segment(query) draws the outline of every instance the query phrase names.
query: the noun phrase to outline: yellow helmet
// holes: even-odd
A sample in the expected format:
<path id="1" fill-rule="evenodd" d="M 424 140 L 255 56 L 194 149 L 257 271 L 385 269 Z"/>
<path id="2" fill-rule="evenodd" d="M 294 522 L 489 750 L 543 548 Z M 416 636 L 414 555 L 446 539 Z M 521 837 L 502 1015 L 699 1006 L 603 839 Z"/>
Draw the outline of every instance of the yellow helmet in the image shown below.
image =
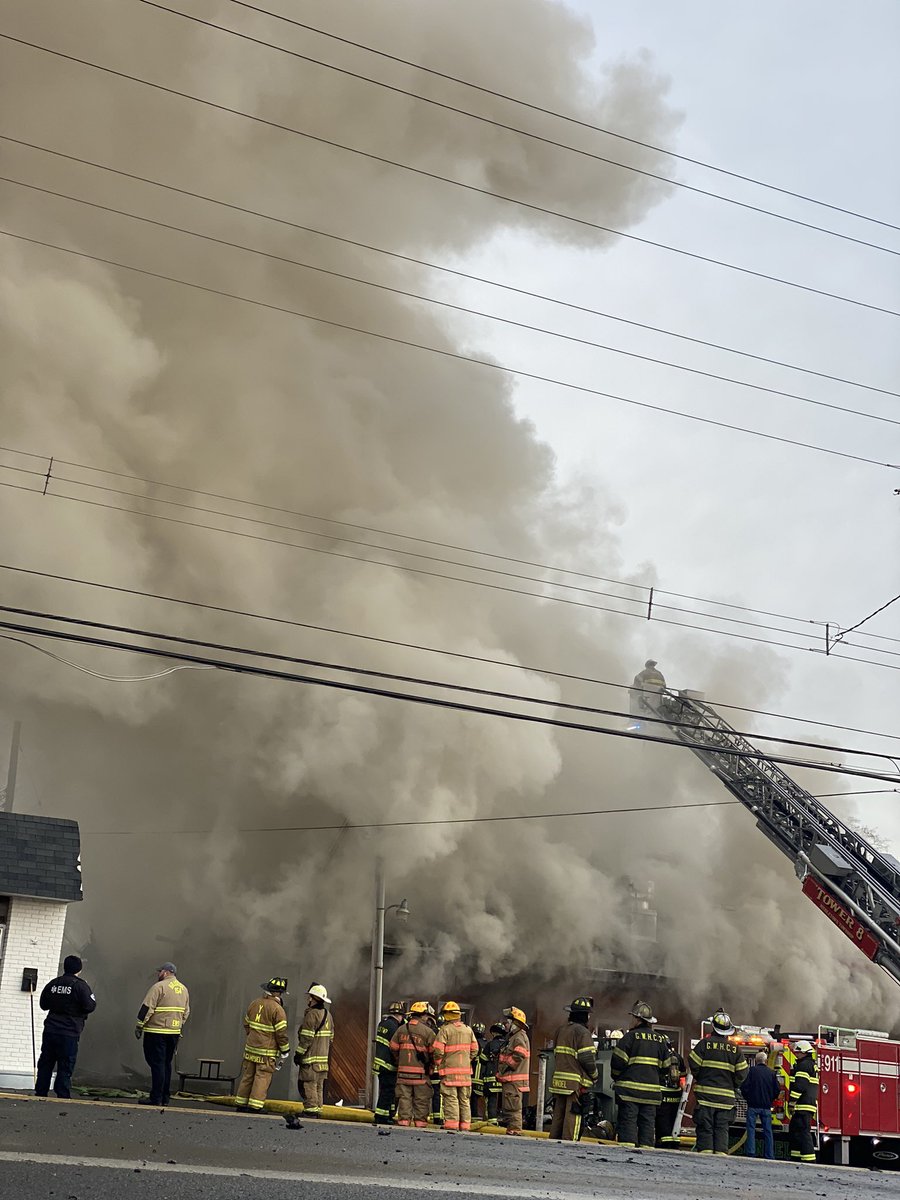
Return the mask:
<path id="1" fill-rule="evenodd" d="M 433 1008 L 427 1001 L 418 1001 L 411 1004 L 409 1008 L 409 1015 L 433 1015 Z"/>
<path id="2" fill-rule="evenodd" d="M 524 1011 L 517 1007 L 512 1006 L 503 1010 L 503 1015 L 507 1017 L 511 1018 L 523 1026 L 527 1026 L 527 1019 Z"/>
<path id="3" fill-rule="evenodd" d="M 441 1015 L 450 1018 L 459 1018 L 461 1015 L 461 1009 L 457 1002 L 453 1001 L 446 1001 L 442 1006 L 441 1011 Z"/>

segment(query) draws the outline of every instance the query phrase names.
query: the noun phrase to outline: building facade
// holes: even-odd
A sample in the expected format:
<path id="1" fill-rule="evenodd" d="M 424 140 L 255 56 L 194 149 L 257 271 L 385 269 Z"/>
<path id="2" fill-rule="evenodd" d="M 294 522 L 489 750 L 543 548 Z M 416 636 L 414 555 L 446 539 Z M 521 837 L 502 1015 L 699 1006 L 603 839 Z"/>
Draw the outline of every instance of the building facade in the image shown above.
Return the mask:
<path id="1" fill-rule="evenodd" d="M 82 899 L 79 829 L 74 821 L 10 812 L 0 812 L 0 1088 L 30 1089 L 33 1085 L 36 1060 L 40 1047 L 43 1016 L 37 1004 L 43 986 L 60 973 L 60 959 L 68 904 Z"/>

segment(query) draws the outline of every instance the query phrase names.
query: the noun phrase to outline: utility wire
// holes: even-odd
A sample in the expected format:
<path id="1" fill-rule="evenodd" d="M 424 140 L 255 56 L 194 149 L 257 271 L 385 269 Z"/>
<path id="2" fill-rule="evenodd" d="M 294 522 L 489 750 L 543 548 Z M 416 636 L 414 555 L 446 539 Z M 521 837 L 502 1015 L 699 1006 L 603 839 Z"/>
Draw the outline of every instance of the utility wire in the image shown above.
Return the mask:
<path id="1" fill-rule="evenodd" d="M 456 582 L 489 590 L 645 620 L 647 615 L 566 597 L 534 592 L 483 580 L 473 580 L 449 574 L 351 554 L 343 551 L 329 550 L 256 534 L 135 509 L 43 489 L 22 487 L 0 481 L 0 486 L 12 487 L 46 497 L 72 502 L 202 530 L 221 533 L 263 543 L 379 566 L 412 574 Z M 829 649 L 764 638 L 750 634 L 673 620 L 668 617 L 655 617 L 656 623 L 692 631 L 713 634 L 763 645 L 828 655 Z M 884 662 L 837 654 L 830 650 L 832 657 L 893 669 L 900 669 Z M 855 643 L 844 643 L 851 647 L 881 654 L 888 652 Z M 793 637 L 801 636 L 799 631 L 786 631 Z M 729 618 L 717 618 L 710 613 L 711 619 L 727 620 Z M 691 615 L 702 615 L 683 610 L 679 610 Z"/>
<path id="2" fill-rule="evenodd" d="M 131 683 L 153 681 L 186 670 L 213 670 L 216 668 L 203 666 L 195 666 L 190 664 L 178 665 L 149 675 L 122 677 L 98 672 L 56 654 L 46 648 L 28 640 L 7 634 L 0 634 L 0 638 L 7 641 L 15 642 L 34 650 L 58 662 L 97 679 L 116 683 L 120 682 Z"/>
<path id="3" fill-rule="evenodd" d="M 645 620 L 646 614 L 607 606 L 569 597 L 531 591 L 485 580 L 474 580 L 428 569 L 351 554 L 345 551 L 331 550 L 262 535 L 131 508 L 49 490 L 22 488 L 52 499 L 72 502 L 197 529 L 245 538 L 249 540 L 386 568 L 425 577 L 455 582 L 498 592 Z M 827 653 L 827 649 L 763 638 L 750 634 L 673 620 L 669 617 L 655 617 L 657 624 L 744 640 L 758 644 L 822 654 Z M 788 630 L 789 637 L 801 637 L 800 631 Z M 873 647 L 856 647 L 879 653 L 884 653 Z M 0 481 L 0 486 L 16 486 Z M 684 610 L 678 610 L 690 615 L 700 615 Z M 729 620 L 711 615 L 711 619 Z M 554 585 L 539 581 L 545 587 Z M 871 665 L 889 665 L 875 662 Z M 773 627 L 759 626 L 765 630 Z"/>
<path id="4" fill-rule="evenodd" d="M 621 230 L 456 179 L 331 139 L 172 87 L 2 32 L 0 37 L 7 41 L 122 79 L 128 80 L 167 94 L 286 133 L 437 182 L 444 183 L 472 194 L 482 195 L 535 213 L 599 232 L 763 280 L 893 317 L 900 317 L 900 311 L 763 272 Z"/>
<path id="5" fill-rule="evenodd" d="M 219 614 L 240 617 L 383 645 L 540 675 L 561 680 L 630 691 L 633 685 L 549 669 L 531 664 L 498 659 L 372 635 L 254 611 L 213 604 L 181 597 L 34 569 L 0 562 L 0 570 L 22 575 L 152 600 Z M 900 734 L 875 731 L 716 701 L 710 702 L 712 707 L 825 728 L 900 741 Z"/>
<path id="6" fill-rule="evenodd" d="M 475 308 L 311 263 L 136 213 L 0 174 L 0 181 L 42 194 L 195 238 L 203 241 L 347 282 L 436 306 L 454 312 L 493 321 L 506 326 L 540 334 L 566 342 L 685 372 L 690 374 L 797 401 L 814 406 L 893 425 L 900 426 L 900 420 L 839 405 L 783 390 L 626 349 Z"/>
<path id="7" fill-rule="evenodd" d="M 346 821 L 338 825 L 270 826 L 237 827 L 233 832 L 242 833 L 296 832 L 329 832 L 337 830 L 365 830 L 402 827 L 417 827 L 435 825 L 456 825 L 612 815 L 636 812 L 673 811 L 685 809 L 740 805 L 739 800 L 725 800 L 667 805 L 626 807 L 613 809 L 472 817 L 428 818 L 353 824 Z M 82 836 L 142 836 L 166 833 L 196 835 L 215 833 L 217 829 L 211 827 L 202 829 L 163 830 L 159 829 L 135 830 L 81 830 Z"/>
<path id="8" fill-rule="evenodd" d="M 20 241 L 166 282 L 291 316 L 324 326 L 362 335 L 386 342 L 434 354 L 444 358 L 485 367 L 504 374 L 561 387 L 581 394 L 592 395 L 652 411 L 665 413 L 704 424 L 844 459 L 894 470 L 900 469 L 897 465 L 836 449 L 785 437 L 637 400 L 583 385 L 566 382 L 553 377 L 506 366 L 489 359 L 480 358 L 355 326 L 348 323 L 334 321 L 282 305 L 250 298 L 236 293 L 157 272 L 0 228 L 0 235 Z"/>
<path id="9" fill-rule="evenodd" d="M 92 484 L 61 475 L 53 475 L 51 483 L 63 483 L 108 492 L 112 494 L 204 514 L 218 516 L 326 540 L 405 556 L 445 565 L 453 565 L 468 570 L 496 575 L 542 586 L 640 605 L 640 611 L 632 612 L 622 609 L 622 615 L 632 615 L 647 619 L 647 601 L 642 597 L 634 598 L 581 585 L 542 579 L 525 574 L 483 565 L 365 541 L 260 519 L 190 504 L 186 502 L 161 499 L 100 484 Z M 703 613 L 664 603 L 654 604 L 652 609 L 706 618 L 711 620 L 800 637 L 804 631 L 791 629 L 712 613 Z M 406 565 L 367 557 L 350 556 L 353 560 L 406 571 Z M 480 581 L 440 574 L 440 578 L 479 585 Z M 807 621 L 802 618 L 789 617 L 785 619 L 823 626 L 822 622 Z M 62 499 L 79 499 L 64 493 L 52 492 L 46 492 Z M 300 549 L 317 549 L 303 544 L 281 543 Z M 528 593 L 543 599 L 554 599 L 540 593 Z M 221 532 L 230 532 L 213 526 L 201 526 Z M 638 586 L 621 582 L 622 587 Z M 240 536 L 242 531 L 230 531 Z"/>
<path id="10" fill-rule="evenodd" d="M 824 630 L 834 623 L 671 591 L 657 586 L 603 576 L 570 568 L 473 547 L 337 519 L 235 496 L 94 466 L 56 455 L 38 454 L 0 444 L 0 452 L 32 458 L 47 464 L 46 468 L 27 472 L 46 479 L 48 487 L 53 480 L 142 499 L 152 503 L 168 504 L 172 502 L 52 473 L 54 467 L 67 466 L 78 470 L 180 492 L 326 524 L 507 563 L 632 589 L 643 594 L 638 598 L 617 595 L 613 598 L 649 606 L 651 592 L 655 607 L 682 613 L 688 611 L 681 607 L 655 603 L 658 597 L 663 596 L 818 627 Z M 335 539 L 317 530 L 306 530 L 278 524 L 275 528 L 291 530 L 330 540 L 340 540 L 402 554 L 412 553 L 414 557 L 426 557 L 394 546 L 377 546 L 367 541 L 342 538 Z M 264 525 L 275 524 L 237 514 L 194 506 L 180 506 Z M 900 644 L 900 639 L 866 634 L 879 640 Z M 716 620 L 729 620 L 716 614 L 693 612 L 692 615 L 707 616 Z M 475 570 L 490 570 L 477 564 L 457 563 Z M 0 470 L 26 470 L 0 463 Z M 550 586 L 561 586 L 546 580 L 532 580 Z M 442 562 L 457 562 L 453 560 L 438 559 Z M 595 593 L 606 596 L 611 593 Z"/>
<path id="11" fill-rule="evenodd" d="M 666 185 L 729 204 L 735 207 L 889 254 L 900 255 L 899 250 L 853 236 L 684 182 L 653 171 L 622 162 L 597 153 L 484 115 L 337 65 L 178 9 L 173 8 L 156 0 L 138 0 L 145 5 L 201 26 L 218 31 L 260 47 L 272 50 L 375 87 L 422 102 L 431 106 L 575 155 L 660 182 Z"/>
<path id="12" fill-rule="evenodd" d="M 473 824 L 619 815 L 631 813 L 670 812 L 694 809 L 743 805 L 739 800 L 676 803 L 670 805 L 634 806 L 606 809 L 520 814 L 509 814 L 473 817 L 427 818 L 353 824 L 346 821 L 338 825 L 268 826 L 236 827 L 233 833 L 302 832 L 357 830 L 367 830 L 385 828 Z M 140 836 L 168 834 L 204 835 L 222 831 L 213 827 L 201 829 L 164 830 L 160 829 L 130 830 L 81 830 L 82 836 Z M 897 789 L 877 789 L 891 791 Z"/>
<path id="13" fill-rule="evenodd" d="M 726 177 L 749 183 L 767 190 L 884 227 L 900 231 L 900 226 L 805 194 L 763 181 L 755 177 L 724 168 L 705 161 L 672 151 L 610 129 L 528 101 L 398 56 L 365 44 L 242 0 L 228 0 L 238 7 L 264 15 L 396 63 L 471 89 L 585 129 L 600 133 L 613 138 L 719 174 Z"/>
<path id="14" fill-rule="evenodd" d="M 138 645 L 65 630 L 55 630 L 0 620 L 0 629 L 46 638 L 215 667 L 224 671 L 323 687 L 344 692 L 387 698 L 444 710 L 499 717 L 531 724 L 692 749 L 711 751 L 726 757 L 753 758 L 758 761 L 893 783 L 900 781 L 900 776 L 811 760 L 790 758 L 780 755 L 752 754 L 726 747 L 710 747 L 707 743 L 678 741 L 659 735 L 614 729 L 512 710 L 485 706 L 437 696 L 398 691 L 369 684 L 306 675 L 251 663 L 220 659 L 164 648 Z M 230 652 L 237 654 L 248 653 L 240 647 L 232 647 Z"/>
<path id="15" fill-rule="evenodd" d="M 193 648 L 232 653 L 239 652 L 248 657 L 375 679 L 479 696 L 497 700 L 511 701 L 596 716 L 604 716 L 631 721 L 638 719 L 628 712 L 566 702 L 559 699 L 507 692 L 437 679 L 427 678 L 250 648 L 237 648 L 232 645 L 128 626 L 66 616 L 39 610 L 0 605 L 0 612 L 110 633 L 126 634 Z M 763 734 L 751 734 L 735 731 L 736 736 L 806 749 L 821 750 L 836 754 L 893 760 L 891 755 L 878 752 Z M 640 715 L 640 724 L 662 725 L 670 729 L 673 722 L 660 717 Z M 705 726 L 679 720 L 678 727 L 683 730 L 704 730 Z M 70 666 L 78 666 L 66 660 L 58 659 Z M 140 677 L 146 679 L 161 677 L 157 675 Z"/>
<path id="16" fill-rule="evenodd" d="M 195 199 L 292 229 L 469 281 L 488 286 L 578 312 L 755 361 L 879 394 L 900 398 L 900 392 L 857 381 L 740 349 L 582 305 L 553 296 L 512 285 L 497 279 L 468 272 L 306 225 L 263 211 L 242 206 L 207 194 L 178 187 L 170 183 L 117 168 L 110 165 L 63 152 L 43 145 L 0 133 L 1 140 L 135 181 L 145 183 L 169 192 Z M 868 412 L 854 414 L 872 416 Z"/>
<path id="17" fill-rule="evenodd" d="M 853 626 L 838 633 L 832 642 L 832 645 L 842 642 L 846 636 L 856 631 L 869 621 L 895 603 L 900 600 L 900 593 L 898 595 L 889 600 Z"/>

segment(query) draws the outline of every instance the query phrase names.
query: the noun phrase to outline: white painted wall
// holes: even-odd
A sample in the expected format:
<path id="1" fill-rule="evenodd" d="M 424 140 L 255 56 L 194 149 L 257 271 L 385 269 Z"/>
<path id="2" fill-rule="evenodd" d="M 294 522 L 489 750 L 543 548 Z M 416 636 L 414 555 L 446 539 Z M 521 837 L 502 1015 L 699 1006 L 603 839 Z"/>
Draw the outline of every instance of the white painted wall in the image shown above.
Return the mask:
<path id="1" fill-rule="evenodd" d="M 29 994 L 21 991 L 23 968 L 37 968 L 38 979 L 34 1002 L 34 1031 L 36 1052 L 39 1056 L 44 1014 L 39 1008 L 38 999 L 43 986 L 60 973 L 60 957 L 68 904 L 59 901 L 14 897 L 10 901 L 10 909 L 0 956 L 0 1087 L 26 1089 L 33 1088 L 31 1001 Z"/>

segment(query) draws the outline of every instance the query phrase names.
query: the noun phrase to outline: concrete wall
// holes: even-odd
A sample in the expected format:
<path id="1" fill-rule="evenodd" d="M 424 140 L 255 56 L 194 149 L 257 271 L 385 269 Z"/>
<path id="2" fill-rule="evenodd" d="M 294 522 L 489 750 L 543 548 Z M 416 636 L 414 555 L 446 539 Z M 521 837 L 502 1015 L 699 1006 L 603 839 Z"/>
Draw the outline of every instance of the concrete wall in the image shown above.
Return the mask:
<path id="1" fill-rule="evenodd" d="M 16 897 L 10 899 L 10 909 L 4 936 L 0 961 L 0 1087 L 29 1089 L 33 1087 L 31 1000 L 29 994 L 21 991 L 23 968 L 36 968 L 38 972 L 37 990 L 34 999 L 34 1029 L 36 1050 L 39 1055 L 44 1013 L 38 1008 L 38 999 L 43 986 L 60 973 L 60 959 L 67 908 L 66 902 Z"/>

